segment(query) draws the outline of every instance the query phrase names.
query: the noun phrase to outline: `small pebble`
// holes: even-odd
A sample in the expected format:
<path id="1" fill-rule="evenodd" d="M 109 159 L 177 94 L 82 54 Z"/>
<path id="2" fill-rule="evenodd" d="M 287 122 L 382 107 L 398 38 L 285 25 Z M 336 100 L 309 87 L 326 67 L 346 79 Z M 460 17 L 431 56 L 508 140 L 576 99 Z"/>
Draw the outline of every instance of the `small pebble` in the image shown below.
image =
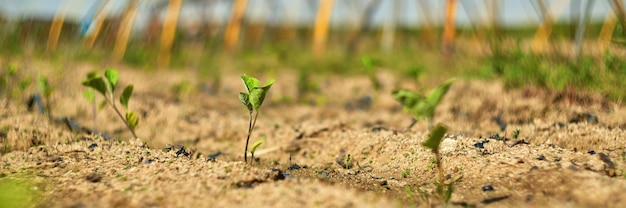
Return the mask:
<path id="1" fill-rule="evenodd" d="M 487 186 L 483 186 L 482 189 L 483 192 L 492 191 L 494 191 L 494 189 L 492 185 L 485 185 Z"/>

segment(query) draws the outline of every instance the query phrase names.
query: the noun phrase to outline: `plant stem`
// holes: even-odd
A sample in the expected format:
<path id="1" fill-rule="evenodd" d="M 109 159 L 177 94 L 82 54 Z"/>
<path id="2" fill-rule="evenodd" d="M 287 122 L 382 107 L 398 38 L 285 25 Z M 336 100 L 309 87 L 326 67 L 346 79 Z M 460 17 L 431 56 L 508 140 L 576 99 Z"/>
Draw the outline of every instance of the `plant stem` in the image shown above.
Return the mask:
<path id="1" fill-rule="evenodd" d="M 252 130 L 252 111 L 250 111 L 249 116 L 249 127 L 246 142 L 244 154 L 244 160 L 247 164 L 247 156 L 249 140 Z"/>
<path id="2" fill-rule="evenodd" d="M 443 170 L 442 170 L 440 157 L 438 152 L 435 152 L 436 160 L 436 164 L 438 175 L 438 179 L 440 187 L 441 185 L 441 190 L 443 191 L 444 183 L 444 179 Z M 443 198 L 443 192 L 440 193 L 439 192 Z"/>
<path id="3" fill-rule="evenodd" d="M 118 108 L 117 108 L 113 99 L 113 98 L 112 94 L 111 97 L 107 99 L 107 100 L 117 114 L 124 123 L 126 126 L 130 131 L 134 138 L 138 138 L 135 132 L 130 126 L 125 118 L 121 113 Z"/>
<path id="4" fill-rule="evenodd" d="M 247 164 L 247 157 L 249 140 L 253 130 L 255 126 L 258 115 L 258 111 L 257 111 L 253 120 L 252 113 L 253 112 L 250 112 L 249 117 L 250 118 L 249 123 L 249 128 L 247 137 L 246 142 L 244 156 L 244 160 Z"/>

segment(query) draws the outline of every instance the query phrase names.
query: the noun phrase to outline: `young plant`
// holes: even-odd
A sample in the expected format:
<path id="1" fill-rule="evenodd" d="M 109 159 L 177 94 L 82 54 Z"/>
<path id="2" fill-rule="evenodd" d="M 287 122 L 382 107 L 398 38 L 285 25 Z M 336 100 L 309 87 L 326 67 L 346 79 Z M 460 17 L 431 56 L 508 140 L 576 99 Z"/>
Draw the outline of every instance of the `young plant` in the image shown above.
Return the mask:
<path id="1" fill-rule="evenodd" d="M 86 100 L 92 105 L 93 124 L 94 132 L 98 132 L 97 126 L 97 110 L 98 110 L 96 102 L 96 96 L 95 92 L 93 88 L 88 88 L 84 91 L 83 95 Z M 98 77 L 97 76 L 96 72 L 90 72 L 89 74 L 88 72 L 86 79 L 88 80 L 94 78 Z M 102 103 L 106 105 L 106 101 Z"/>
<path id="2" fill-rule="evenodd" d="M 439 104 L 442 99 L 448 91 L 450 87 L 454 82 L 456 78 L 453 78 L 446 81 L 430 92 L 425 96 L 419 93 L 410 90 L 404 89 L 397 90 L 392 93 L 393 97 L 403 105 L 404 110 L 412 113 L 415 118 L 414 122 L 408 127 L 410 128 L 418 121 L 422 119 L 429 119 L 431 128 L 436 108 Z"/>
<path id="3" fill-rule="evenodd" d="M 37 80 L 38 82 L 39 89 L 40 89 L 44 96 L 46 109 L 46 114 L 47 112 L 48 117 L 52 117 L 50 103 L 50 98 L 53 90 L 52 87 L 50 87 L 49 83 L 46 77 L 43 76 L 39 76 Z"/>
<path id="4" fill-rule="evenodd" d="M 437 177 L 437 181 L 435 181 L 436 189 L 437 187 L 437 192 L 446 204 L 449 200 L 453 191 L 454 182 L 459 179 L 453 179 L 450 183 L 446 184 L 445 181 L 443 170 L 440 158 L 439 149 L 442 140 L 447 130 L 445 126 L 441 124 L 437 124 L 431 132 L 428 139 L 422 143 L 422 147 L 423 146 L 431 150 L 435 155 Z"/>
<path id="5" fill-rule="evenodd" d="M 244 154 L 244 161 L 247 162 L 248 146 L 250 137 L 254 129 L 259 112 L 259 110 L 271 86 L 276 80 L 271 80 L 265 83 L 261 88 L 259 80 L 253 77 L 249 77 L 245 75 L 240 76 L 246 88 L 247 92 L 240 92 L 239 99 L 244 106 L 248 109 L 249 115 L 249 126 Z M 254 118 L 253 113 L 255 113 Z M 257 148 L 259 144 L 258 143 Z"/>
<path id="6" fill-rule="evenodd" d="M 112 107 L 119 117 L 130 131 L 134 138 L 138 138 L 135 132 L 135 129 L 138 123 L 139 119 L 138 114 L 128 109 L 128 103 L 131 97 L 133 90 L 133 85 L 129 85 L 124 88 L 120 96 L 119 101 L 121 105 L 127 109 L 125 116 L 123 116 L 116 104 L 114 97 L 116 87 L 117 87 L 119 76 L 117 70 L 113 69 L 106 69 L 104 73 L 104 78 L 100 77 L 95 74 L 87 76 L 87 79 L 82 82 L 82 85 L 93 89 L 101 94 L 105 97 L 106 102 Z"/>
<path id="7" fill-rule="evenodd" d="M 376 91 L 380 91 L 382 87 L 382 85 L 376 76 L 376 72 L 375 70 L 376 66 L 380 65 L 380 62 L 371 58 L 367 56 L 363 56 L 361 59 L 361 63 L 363 66 L 373 86 Z"/>

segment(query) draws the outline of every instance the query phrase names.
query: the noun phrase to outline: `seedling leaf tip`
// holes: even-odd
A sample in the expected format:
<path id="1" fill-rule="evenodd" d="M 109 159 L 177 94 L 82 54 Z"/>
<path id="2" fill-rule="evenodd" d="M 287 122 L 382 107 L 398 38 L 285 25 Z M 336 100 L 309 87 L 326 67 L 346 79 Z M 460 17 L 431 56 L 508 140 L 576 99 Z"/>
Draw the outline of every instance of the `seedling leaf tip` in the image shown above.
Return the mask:
<path id="1" fill-rule="evenodd" d="M 428 139 L 422 143 L 423 146 L 432 150 L 433 152 L 438 153 L 439 147 L 442 140 L 444 136 L 447 131 L 447 129 L 443 124 L 439 123 L 434 128 L 431 132 Z"/>

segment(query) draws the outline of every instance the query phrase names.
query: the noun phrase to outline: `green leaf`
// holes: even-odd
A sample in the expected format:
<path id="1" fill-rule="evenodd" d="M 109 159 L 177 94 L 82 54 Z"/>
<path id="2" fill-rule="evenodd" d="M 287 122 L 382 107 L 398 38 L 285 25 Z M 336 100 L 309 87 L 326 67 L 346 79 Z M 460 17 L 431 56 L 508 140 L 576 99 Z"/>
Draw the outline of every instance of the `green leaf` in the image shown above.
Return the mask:
<path id="1" fill-rule="evenodd" d="M 97 77 L 97 78 L 88 79 L 83 81 L 82 84 L 82 85 L 93 88 L 94 89 L 99 92 L 104 96 L 106 96 L 107 89 L 106 85 L 107 86 L 103 79 L 101 77 Z"/>
<path id="2" fill-rule="evenodd" d="M 49 85 L 48 81 L 46 77 L 40 75 L 38 78 L 38 85 L 40 89 L 44 95 L 45 97 L 49 97 L 51 95 L 52 91 Z"/>
<path id="3" fill-rule="evenodd" d="M 245 75 L 242 75 L 241 77 L 246 87 L 248 93 L 251 93 L 252 89 L 257 88 L 260 84 L 259 80 L 253 77 L 249 77 Z"/>
<path id="4" fill-rule="evenodd" d="M 91 103 L 95 103 L 95 91 L 93 89 L 89 88 L 85 91 L 84 91 L 83 95 L 87 100 L 87 101 Z"/>
<path id="5" fill-rule="evenodd" d="M 138 115 L 134 112 L 130 111 L 128 111 L 125 116 L 129 126 L 131 129 L 133 132 L 138 124 L 139 119 Z"/>
<path id="6" fill-rule="evenodd" d="M 133 90 L 133 85 L 128 85 L 123 91 L 121 95 L 120 96 L 120 103 L 126 108 L 128 108 L 128 103 L 131 97 Z"/>
<path id="7" fill-rule="evenodd" d="M 265 140 L 258 140 L 260 141 L 256 141 L 252 146 L 251 150 L 249 152 L 252 154 L 254 154 L 256 150 L 264 141 Z"/>
<path id="8" fill-rule="evenodd" d="M 119 75 L 117 70 L 110 68 L 108 69 L 106 69 L 104 74 L 105 74 L 106 79 L 109 84 L 111 92 L 115 92 L 114 91 L 118 82 Z"/>
<path id="9" fill-rule="evenodd" d="M 428 139 L 422 143 L 423 146 L 430 149 L 434 152 L 437 153 L 439 149 L 440 144 L 444 136 L 447 131 L 447 129 L 443 124 L 439 123 L 434 128 L 431 132 Z"/>
<path id="10" fill-rule="evenodd" d="M 454 83 L 456 79 L 455 78 L 451 78 L 443 83 L 433 90 L 427 95 L 427 100 L 430 105 L 436 107 L 449 90 L 450 86 Z"/>
<path id="11" fill-rule="evenodd" d="M 241 92 L 240 91 L 239 98 L 239 99 L 244 106 L 246 106 L 249 112 L 252 113 L 253 109 L 253 107 L 249 100 L 249 94 Z"/>
<path id="12" fill-rule="evenodd" d="M 87 79 L 91 79 L 99 77 L 98 76 L 97 72 L 90 72 L 86 75 Z"/>
<path id="13" fill-rule="evenodd" d="M 258 110 L 261 106 L 264 100 L 267 93 L 271 87 L 275 80 L 271 80 L 266 83 L 264 87 L 261 87 L 253 88 L 249 95 L 249 98 L 250 102 L 254 108 L 254 109 L 258 111 Z"/>

